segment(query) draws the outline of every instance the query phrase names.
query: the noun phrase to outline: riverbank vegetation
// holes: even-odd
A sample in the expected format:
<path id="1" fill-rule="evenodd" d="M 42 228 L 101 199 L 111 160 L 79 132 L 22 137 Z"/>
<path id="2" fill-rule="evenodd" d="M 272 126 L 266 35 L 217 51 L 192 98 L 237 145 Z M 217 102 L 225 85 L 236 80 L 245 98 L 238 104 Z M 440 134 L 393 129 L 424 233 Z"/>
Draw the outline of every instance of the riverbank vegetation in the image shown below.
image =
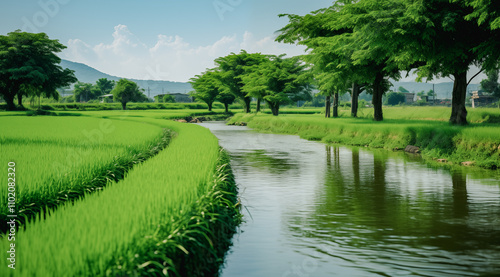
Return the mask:
<path id="1" fill-rule="evenodd" d="M 349 145 L 364 146 L 394 150 L 404 150 L 406 146 L 411 145 L 419 147 L 423 158 L 430 161 L 439 160 L 448 164 L 460 165 L 465 162 L 470 165 L 491 169 L 500 168 L 500 129 L 498 123 L 484 123 L 488 122 L 496 122 L 500 116 L 500 111 L 478 111 L 470 115 L 470 122 L 479 122 L 467 127 L 463 126 L 453 126 L 446 122 L 446 114 L 450 109 L 420 108 L 403 109 L 399 108 L 388 108 L 386 120 L 382 122 L 375 122 L 368 116 L 364 118 L 343 118 L 327 119 L 320 115 L 284 115 L 277 117 L 261 114 L 237 114 L 229 120 L 229 124 L 239 124 L 243 122 L 249 126 L 259 131 L 299 135 L 305 139 L 322 141 L 328 143 L 337 143 Z M 346 115 L 350 111 L 344 111 Z"/>

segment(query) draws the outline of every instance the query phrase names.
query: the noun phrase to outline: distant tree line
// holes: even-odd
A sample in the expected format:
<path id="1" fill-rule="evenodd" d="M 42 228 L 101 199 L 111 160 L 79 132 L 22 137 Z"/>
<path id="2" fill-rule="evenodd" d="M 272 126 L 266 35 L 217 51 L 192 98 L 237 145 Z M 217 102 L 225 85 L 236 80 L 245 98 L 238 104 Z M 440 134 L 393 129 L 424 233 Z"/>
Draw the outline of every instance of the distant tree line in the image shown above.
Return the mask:
<path id="1" fill-rule="evenodd" d="M 288 58 L 283 55 L 278 56 L 272 55 L 265 55 L 258 53 L 248 53 L 243 50 L 238 54 L 232 53 L 227 56 L 218 58 L 214 61 L 218 66 L 193 77 L 190 81 L 195 91 L 191 92 L 191 96 L 206 103 L 210 112 L 214 102 L 218 100 L 225 105 L 226 113 L 228 110 L 228 106 L 238 99 L 243 103 L 245 112 L 251 112 L 251 98 L 257 99 L 257 111 L 260 111 L 261 101 L 265 102 L 271 110 L 273 115 L 279 115 L 280 105 L 289 103 L 294 101 L 311 99 L 311 86 L 312 76 L 305 63 L 297 57 Z"/>

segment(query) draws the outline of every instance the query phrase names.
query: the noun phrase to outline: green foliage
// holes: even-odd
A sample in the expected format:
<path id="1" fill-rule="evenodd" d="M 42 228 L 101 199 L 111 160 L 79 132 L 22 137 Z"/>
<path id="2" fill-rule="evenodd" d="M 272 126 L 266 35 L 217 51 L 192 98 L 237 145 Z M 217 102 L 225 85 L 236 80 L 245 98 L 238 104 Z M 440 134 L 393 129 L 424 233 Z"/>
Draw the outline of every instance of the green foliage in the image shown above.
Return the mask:
<path id="1" fill-rule="evenodd" d="M 58 98 L 57 88 L 66 86 L 77 81 L 72 70 L 67 69 L 63 69 L 59 64 L 61 60 L 55 53 L 61 52 L 66 47 L 58 42 L 58 40 L 50 40 L 45 33 L 33 34 L 17 30 L 6 35 L 0 35 L 0 93 L 8 105 L 9 110 L 15 109 L 14 98 L 17 94 L 20 104 L 22 104 L 22 96 L 26 95 L 29 96 L 34 95 Z"/>
<path id="2" fill-rule="evenodd" d="M 120 102 L 124 111 L 126 108 L 126 104 L 133 101 L 138 102 L 144 102 L 147 97 L 143 94 L 143 90 L 141 90 L 135 82 L 125 79 L 120 79 L 115 87 L 112 91 L 113 96 L 115 101 Z"/>
<path id="3" fill-rule="evenodd" d="M 208 105 L 208 110 L 212 112 L 212 106 L 214 102 L 217 98 L 224 90 L 222 82 L 221 83 L 222 76 L 221 72 L 213 70 L 208 70 L 201 75 L 197 75 L 189 80 L 195 91 L 190 93 L 196 100 L 200 100 L 204 102 Z"/>
<path id="4" fill-rule="evenodd" d="M 216 59 L 215 62 L 218 66 L 215 70 L 220 71 L 221 75 L 220 81 L 224 87 L 223 90 L 232 94 L 237 98 L 241 99 L 244 104 L 245 112 L 250 112 L 250 108 L 251 98 L 242 89 L 244 85 L 242 77 L 251 72 L 252 67 L 266 61 L 266 56 L 259 53 L 248 53 L 243 50 L 238 54 L 232 53 L 230 55 Z"/>
<path id="5" fill-rule="evenodd" d="M 280 104 L 289 102 L 291 97 L 296 96 L 307 91 L 310 80 L 310 75 L 305 66 L 297 57 L 289 58 L 284 58 L 284 54 L 280 56 L 269 56 L 268 60 L 254 67 L 251 72 L 241 78 L 244 84 L 242 91 L 246 92 L 249 96 L 262 99 L 268 104 L 272 111 L 273 115 L 278 115 Z"/>
<path id="6" fill-rule="evenodd" d="M 485 92 L 500 98 L 500 84 L 498 83 L 499 73 L 500 75 L 500 70 L 496 69 L 487 72 L 487 79 L 483 80 L 480 82 L 482 90 L 486 91 Z"/>
<path id="7" fill-rule="evenodd" d="M 285 115 L 277 118 L 266 115 L 248 115 L 238 114 L 233 117 L 230 122 L 247 122 L 248 126 L 260 131 L 290 134 L 297 134 L 306 139 L 323 141 L 329 143 L 334 143 L 390 149 L 403 149 L 408 145 L 415 145 L 421 148 L 423 157 L 427 159 L 445 158 L 456 164 L 466 161 L 475 161 L 477 166 L 494 169 L 500 167 L 500 145 L 498 139 L 500 132 L 497 126 L 458 127 L 449 125 L 446 121 L 446 115 L 450 109 L 430 108 L 411 108 L 415 113 L 416 119 L 425 116 L 432 116 L 432 110 L 436 110 L 435 115 L 442 114 L 442 121 L 396 119 L 389 119 L 408 115 L 399 108 L 389 108 L 399 112 L 393 114 L 388 112 L 388 117 L 385 122 L 379 122 L 375 123 L 366 118 L 359 119 L 341 118 L 333 120 L 323 118 L 317 115 Z"/>
<path id="8" fill-rule="evenodd" d="M 96 81 L 95 88 L 99 91 L 99 95 L 97 96 L 103 95 L 110 94 L 113 89 L 115 85 L 115 81 L 113 80 L 109 80 L 106 78 L 100 78 L 100 79 Z"/>
<path id="9" fill-rule="evenodd" d="M 398 92 L 391 92 L 386 95 L 385 104 L 388 105 L 394 106 L 395 105 L 404 104 L 406 101 L 406 95 L 402 93 Z"/>

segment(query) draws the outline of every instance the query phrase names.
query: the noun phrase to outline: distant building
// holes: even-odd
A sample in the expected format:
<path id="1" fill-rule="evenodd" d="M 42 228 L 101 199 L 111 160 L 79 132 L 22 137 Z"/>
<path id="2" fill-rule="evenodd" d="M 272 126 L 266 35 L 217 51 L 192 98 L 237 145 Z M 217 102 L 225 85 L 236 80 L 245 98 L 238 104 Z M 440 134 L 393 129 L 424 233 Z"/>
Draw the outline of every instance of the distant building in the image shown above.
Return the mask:
<path id="1" fill-rule="evenodd" d="M 492 104 L 498 101 L 498 100 L 496 97 L 488 95 L 482 95 L 482 93 L 478 91 L 473 91 L 472 94 L 471 98 L 472 106 L 473 108 L 487 105 Z"/>
<path id="2" fill-rule="evenodd" d="M 100 103 L 111 103 L 113 100 L 113 94 L 108 94 L 99 96 L 97 97 L 100 99 Z"/>
<path id="3" fill-rule="evenodd" d="M 408 104 L 413 104 L 414 102 L 415 97 L 415 93 L 403 93 L 406 97 L 405 103 Z"/>

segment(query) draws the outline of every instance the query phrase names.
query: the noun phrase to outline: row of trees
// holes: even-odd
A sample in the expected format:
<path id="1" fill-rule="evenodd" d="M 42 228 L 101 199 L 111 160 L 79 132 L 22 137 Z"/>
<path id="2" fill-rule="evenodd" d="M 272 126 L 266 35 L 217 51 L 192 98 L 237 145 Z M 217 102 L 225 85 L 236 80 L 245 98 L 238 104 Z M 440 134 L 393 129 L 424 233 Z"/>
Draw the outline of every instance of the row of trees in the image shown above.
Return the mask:
<path id="1" fill-rule="evenodd" d="M 110 94 L 115 86 L 115 81 L 104 78 L 100 78 L 102 79 L 97 80 L 95 84 L 88 83 L 78 82 L 74 85 L 73 95 L 76 102 L 88 101 L 97 99 L 103 95 Z"/>
<path id="2" fill-rule="evenodd" d="M 69 86 L 77 81 L 73 71 L 68 69 L 63 69 L 60 65 L 61 60 L 56 54 L 67 48 L 56 40 L 52 40 L 44 33 L 37 34 L 17 31 L 5 35 L 0 35 L 0 94 L 6 102 L 8 111 L 17 109 L 14 102 L 16 95 L 19 107 L 23 108 L 23 97 L 43 96 L 49 98 L 59 99 L 58 88 Z M 149 100 L 144 94 L 144 90 L 140 89 L 136 83 L 126 79 L 122 79 L 116 82 L 103 78 L 97 81 L 95 85 L 79 82 L 74 85 L 74 96 L 76 101 L 96 99 L 100 96 L 112 93 L 114 101 L 122 103 L 122 109 L 126 109 L 126 104 L 131 101 L 142 102 Z"/>
<path id="3" fill-rule="evenodd" d="M 224 104 L 227 112 L 229 105 L 239 98 L 244 104 L 244 108 L 247 113 L 251 111 L 251 98 L 257 98 L 257 111 L 259 111 L 261 101 L 265 101 L 274 115 L 279 115 L 280 104 L 310 98 L 310 91 L 311 75 L 306 64 L 297 57 L 287 58 L 283 55 L 278 56 L 272 55 L 265 55 L 258 53 L 249 53 L 242 51 L 238 54 L 232 53 L 227 56 L 216 59 L 217 67 L 208 70 L 201 75 L 197 75 L 189 81 L 195 90 L 191 95 L 197 99 L 206 102 L 211 111 L 213 103 L 217 100 Z"/>
<path id="4" fill-rule="evenodd" d="M 14 102 L 17 95 L 19 108 L 23 108 L 23 97 L 41 96 L 58 99 L 59 95 L 57 88 L 64 87 L 69 85 L 77 81 L 73 71 L 68 69 L 64 69 L 59 65 L 61 60 L 55 53 L 61 52 L 66 47 L 55 40 L 50 40 L 46 34 L 42 33 L 36 34 L 18 31 L 9 33 L 5 36 L 0 34 L 0 94 L 6 102 L 8 111 L 17 109 Z"/>
<path id="5" fill-rule="evenodd" d="M 304 16 L 289 14 L 280 15 L 289 19 L 289 23 L 281 29 L 277 41 L 308 46 L 308 54 L 303 56 L 304 60 L 312 64 L 312 71 L 322 94 L 339 99 L 337 94 L 348 91 L 352 94 L 352 117 L 357 115 L 357 97 L 364 89 L 372 94 L 372 103 L 374 107 L 374 119 L 378 121 L 383 120 L 382 105 L 382 97 L 389 87 L 388 78 L 398 80 L 403 72 L 415 69 L 418 76 L 417 81 L 438 77 L 451 77 L 455 81 L 452 96 L 452 113 L 450 119 L 451 124 L 467 124 L 465 103 L 467 86 L 474 77 L 468 79 L 467 72 L 471 66 L 475 65 L 487 72 L 495 71 L 499 68 L 500 48 L 500 7 L 496 1 L 468 0 L 430 0 L 426 1 L 408 0 L 339 0 L 330 7 L 313 12 Z"/>

